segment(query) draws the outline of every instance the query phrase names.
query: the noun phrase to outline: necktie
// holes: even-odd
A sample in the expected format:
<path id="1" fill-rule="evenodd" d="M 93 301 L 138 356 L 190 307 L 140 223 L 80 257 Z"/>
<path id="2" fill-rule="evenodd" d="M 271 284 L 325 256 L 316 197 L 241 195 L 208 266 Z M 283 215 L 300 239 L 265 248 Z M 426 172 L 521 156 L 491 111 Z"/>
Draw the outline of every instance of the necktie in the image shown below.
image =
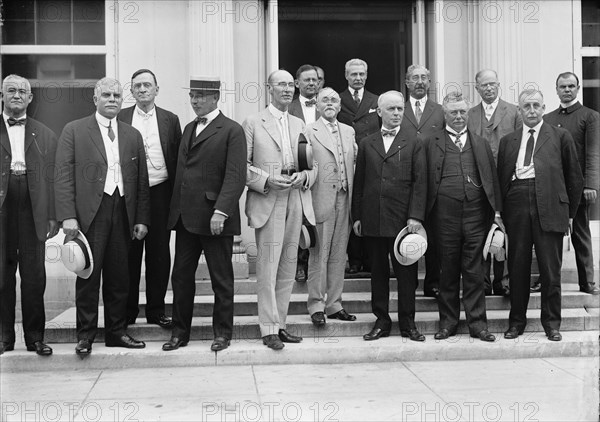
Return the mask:
<path id="1" fill-rule="evenodd" d="M 455 137 L 455 141 L 454 142 L 455 144 L 459 149 L 462 153 L 463 146 L 462 142 L 460 139 L 461 136 L 466 133 L 465 131 L 458 133 L 459 134 L 453 132 L 447 131 L 447 133 L 451 136 Z"/>
<path id="2" fill-rule="evenodd" d="M 390 136 L 395 137 L 396 133 L 396 131 L 395 130 L 391 130 L 381 129 L 381 133 L 383 137 L 388 136 Z"/>
<path id="3" fill-rule="evenodd" d="M 316 99 L 313 98 L 313 99 L 305 101 L 305 106 L 309 107 L 317 105 L 316 104 Z"/>
<path id="4" fill-rule="evenodd" d="M 534 142 L 535 142 L 533 134 L 535 133 L 535 129 L 531 129 L 528 131 L 530 134 L 530 136 L 527 142 L 524 162 L 524 166 L 528 166 L 531 164 L 532 154 L 533 154 Z"/>
<path id="5" fill-rule="evenodd" d="M 353 97 L 354 101 L 357 105 L 357 106 L 360 105 L 361 99 L 360 101 L 359 92 L 360 91 L 356 90 L 355 89 Z"/>
<path id="6" fill-rule="evenodd" d="M 18 126 L 22 125 L 24 126 L 26 122 L 26 118 L 18 119 L 12 118 L 14 117 L 10 117 L 7 119 L 10 127 L 15 126 L 15 125 Z"/>
<path id="7" fill-rule="evenodd" d="M 416 101 L 415 106 L 415 116 L 417 123 L 419 123 L 422 115 L 422 111 L 420 105 L 420 101 Z"/>
<path id="8" fill-rule="evenodd" d="M 205 117 L 198 117 L 197 116 L 196 121 L 201 124 L 206 125 L 207 121 L 207 118 Z"/>
<path id="9" fill-rule="evenodd" d="M 491 104 L 487 105 L 486 104 L 485 112 L 485 116 L 488 121 L 491 119 L 493 112 L 493 108 Z"/>
<path id="10" fill-rule="evenodd" d="M 115 140 L 115 134 L 113 130 L 111 125 L 112 123 L 113 122 L 109 121 L 108 132 L 108 137 L 110 138 L 111 142 Z"/>

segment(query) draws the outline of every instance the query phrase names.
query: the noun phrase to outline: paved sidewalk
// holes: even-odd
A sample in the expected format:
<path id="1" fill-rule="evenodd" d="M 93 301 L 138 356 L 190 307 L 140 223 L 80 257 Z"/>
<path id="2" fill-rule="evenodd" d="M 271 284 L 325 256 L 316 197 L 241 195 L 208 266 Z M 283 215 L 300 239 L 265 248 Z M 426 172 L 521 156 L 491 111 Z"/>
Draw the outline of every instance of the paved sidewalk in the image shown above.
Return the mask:
<path id="1" fill-rule="evenodd" d="M 2 421 L 315 421 L 597 421 L 599 405 L 598 374 L 598 357 L 546 358 L 506 360 L 438 361 L 315 365 L 257 365 L 205 367 L 92 370 L 80 370 L 53 372 L 1 373 Z"/>

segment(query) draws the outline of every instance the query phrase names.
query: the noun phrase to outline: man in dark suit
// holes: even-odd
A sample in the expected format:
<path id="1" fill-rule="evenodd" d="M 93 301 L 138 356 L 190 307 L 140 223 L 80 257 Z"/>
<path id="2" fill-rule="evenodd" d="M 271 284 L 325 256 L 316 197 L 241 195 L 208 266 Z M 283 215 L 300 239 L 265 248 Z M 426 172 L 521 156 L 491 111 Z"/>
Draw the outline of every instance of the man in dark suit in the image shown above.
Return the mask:
<path id="1" fill-rule="evenodd" d="M 594 266 L 592 240 L 589 224 L 589 205 L 595 203 L 600 185 L 600 116 L 598 112 L 584 106 L 576 99 L 580 87 L 578 78 L 574 73 L 566 72 L 559 75 L 556 82 L 556 90 L 561 102 L 560 107 L 544 116 L 545 121 L 554 126 L 561 127 L 568 130 L 573 138 L 584 179 L 583 195 L 573 221 L 573 230 L 571 238 L 574 247 L 580 291 L 597 296 L 600 292 L 594 281 Z"/>
<path id="2" fill-rule="evenodd" d="M 92 273 L 88 279 L 76 278 L 77 340 L 76 353 L 82 357 L 91 353 L 92 345 L 97 333 L 99 292 L 101 278 L 104 303 L 105 345 L 109 347 L 143 348 L 144 342 L 136 340 L 126 333 L 127 300 L 129 287 L 128 253 L 132 238 L 140 240 L 145 237 L 150 220 L 150 209 L 148 175 L 143 141 L 139 132 L 129 125 L 116 119 L 122 104 L 122 87 L 116 79 L 104 78 L 95 83 L 94 100 L 97 110 L 94 115 L 68 123 L 63 130 L 58 143 L 56 161 L 59 165 L 55 184 L 56 214 L 68 241 L 76 237 L 80 229 L 90 243 L 94 264 Z"/>
<path id="3" fill-rule="evenodd" d="M 571 229 L 572 221 L 577 212 L 583 189 L 583 179 L 574 142 L 568 131 L 545 123 L 542 118 L 545 108 L 542 92 L 535 90 L 524 90 L 519 96 L 519 108 L 524 124 L 523 128 L 501 138 L 498 159 L 498 173 L 504 207 L 503 213 L 508 236 L 508 263 L 510 276 L 511 304 L 508 330 L 503 334 L 506 339 L 513 339 L 522 334 L 527 324 L 526 315 L 530 292 L 530 285 L 532 250 L 534 244 L 539 266 L 541 285 L 541 322 L 549 341 L 560 341 L 561 307 L 561 271 L 563 247 L 563 236 Z"/>
<path id="4" fill-rule="evenodd" d="M 482 256 L 485 239 L 493 221 L 504 231 L 504 227 L 500 214 L 501 208 L 500 193 L 494 160 L 491 149 L 486 140 L 467 130 L 468 106 L 460 93 L 451 93 L 444 98 L 443 105 L 446 127 L 425 140 L 428 169 L 427 211 L 429 220 L 437 234 L 437 245 L 441 268 L 438 303 L 440 317 L 439 330 L 434 336 L 438 341 L 456 334 L 460 313 L 460 286 L 462 274 L 463 293 L 462 298 L 471 337 L 490 342 L 495 341 L 495 336 L 488 331 L 485 302 Z"/>
<path id="5" fill-rule="evenodd" d="M 299 118 L 307 124 L 314 123 L 320 116 L 316 106 L 317 102 L 317 95 L 319 88 L 319 83 L 317 70 L 313 65 L 305 64 L 300 67 L 296 73 L 295 85 L 299 91 L 299 97 L 293 100 L 288 108 L 288 113 Z M 308 268 L 308 262 L 310 254 L 308 249 L 304 249 L 298 248 L 296 281 L 307 282 Z"/>
<path id="6" fill-rule="evenodd" d="M 412 139 L 414 138 L 423 141 L 430 136 L 444 128 L 444 113 L 441 106 L 428 97 L 427 93 L 431 83 L 430 72 L 425 66 L 414 64 L 407 68 L 405 83 L 409 96 L 406 102 L 404 123 L 403 128 L 407 136 Z M 425 256 L 426 272 L 423 289 L 425 296 L 438 298 L 439 294 L 440 259 L 437 255 L 436 234 L 427 219 L 424 224 L 428 235 L 428 246 Z"/>
<path id="7" fill-rule="evenodd" d="M 407 266 L 401 265 L 393 256 L 394 241 L 399 232 L 407 225 L 409 233 L 415 233 L 421 229 L 425 214 L 426 192 L 427 184 L 425 156 L 422 143 L 413 138 L 407 137 L 400 127 L 404 110 L 404 99 L 401 93 L 394 91 L 388 91 L 379 97 L 377 112 L 382 119 L 383 126 L 380 132 L 370 135 L 359 144 L 355 173 L 352 206 L 353 228 L 357 236 L 362 236 L 369 250 L 371 266 L 372 309 L 377 318 L 373 329 L 362 337 L 368 341 L 389 336 L 392 323 L 389 314 L 389 256 L 392 255 L 392 263 L 398 283 L 398 310 L 401 335 L 415 341 L 424 341 L 425 337 L 417 330 L 415 323 L 415 291 L 417 284 L 417 263 Z"/>
<path id="8" fill-rule="evenodd" d="M 129 253 L 129 291 L 127 309 L 127 324 L 134 324 L 139 312 L 139 289 L 143 251 L 145 245 L 146 283 L 146 300 L 145 314 L 147 322 L 166 328 L 172 328 L 172 320 L 165 315 L 165 305 L 164 301 L 169 279 L 171 259 L 170 254 L 170 230 L 166 227 L 176 167 L 178 150 L 181 137 L 181 129 L 178 117 L 172 113 L 155 105 L 155 98 L 160 91 L 154 73 L 147 69 L 140 69 L 133 74 L 131 79 L 131 92 L 136 101 L 136 105 L 122 110 L 118 115 L 118 119 L 133 126 L 141 133 L 145 148 L 150 190 L 151 218 L 152 224 L 146 237 L 141 240 L 133 239 Z"/>
<path id="9" fill-rule="evenodd" d="M 170 341 L 163 345 L 163 350 L 170 351 L 187 345 L 190 336 L 195 294 L 195 275 L 201 254 L 205 254 L 215 299 L 213 311 L 213 324 L 214 340 L 210 349 L 216 352 L 227 348 L 233 335 L 234 277 L 232 261 L 233 237 L 241 233 L 239 207 L 239 199 L 244 189 L 246 180 L 246 142 L 243 130 L 239 124 L 223 115 L 217 107 L 220 96 L 220 82 L 219 78 L 192 77 L 190 83 L 190 103 L 197 117 L 185 127 L 180 148 L 168 223 L 168 228 L 176 230 L 176 247 L 172 281 L 174 297 L 173 319 L 174 325 Z"/>
<path id="10" fill-rule="evenodd" d="M 58 227 L 55 215 L 53 186 L 56 145 L 56 135 L 46 126 L 26 115 L 26 110 L 33 97 L 29 81 L 17 75 L 9 75 L 3 80 L 2 87 L 3 115 L 0 124 L 0 142 L 2 151 L 0 163 L 0 328 L 0 354 L 14 350 L 15 337 L 16 271 L 18 266 L 21 280 L 21 300 L 23 330 L 27 350 L 45 356 L 52 355 L 52 348 L 44 343 L 45 311 L 43 298 L 46 284 L 45 260 L 45 240 L 57 235 Z"/>
<path id="11" fill-rule="evenodd" d="M 366 61 L 356 58 L 345 62 L 345 76 L 348 83 L 348 88 L 340 93 L 341 103 L 341 110 L 337 117 L 340 122 L 353 127 L 355 131 L 355 138 L 358 145 L 368 136 L 379 131 L 380 127 L 379 118 L 376 111 L 378 96 L 365 89 L 368 67 Z M 354 274 L 360 271 L 370 271 L 368 253 L 363 240 L 351 232 L 347 249 L 349 264 L 348 273 Z"/>
<path id="12" fill-rule="evenodd" d="M 522 120 L 516 106 L 508 103 L 501 99 L 498 94 L 500 85 L 496 71 L 489 69 L 478 71 L 475 77 L 476 83 L 476 89 L 482 100 L 480 104 L 469 109 L 467 126 L 471 132 L 485 139 L 490 145 L 496 163 L 497 161 L 499 142 L 502 137 L 516 130 L 522 126 Z M 492 256 L 484 260 L 484 269 L 486 295 L 494 294 L 508 297 L 510 293 L 506 261 L 498 261 Z M 490 268 L 493 260 L 494 277 L 493 288 L 490 276 Z"/>

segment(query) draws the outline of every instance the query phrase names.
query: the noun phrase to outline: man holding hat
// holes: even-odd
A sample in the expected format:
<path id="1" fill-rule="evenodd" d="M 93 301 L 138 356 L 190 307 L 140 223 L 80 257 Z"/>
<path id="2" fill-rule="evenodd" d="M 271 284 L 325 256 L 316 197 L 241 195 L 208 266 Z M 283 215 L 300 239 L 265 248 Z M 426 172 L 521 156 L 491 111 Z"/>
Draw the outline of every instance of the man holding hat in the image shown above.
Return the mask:
<path id="1" fill-rule="evenodd" d="M 471 337 L 488 342 L 495 342 L 495 336 L 488 331 L 485 302 L 485 291 L 482 255 L 485 240 L 493 221 L 504 231 L 504 227 L 500 215 L 501 207 L 500 190 L 492 151 L 488 142 L 467 129 L 467 103 L 459 93 L 450 93 L 444 99 L 443 104 L 446 126 L 444 130 L 435 133 L 425 140 L 428 169 L 428 193 L 427 206 L 428 218 L 433 224 L 436 234 L 441 267 L 440 288 L 438 303 L 440 317 L 439 330 L 434 336 L 437 341 L 456 335 L 460 313 L 460 283 L 462 274 L 463 293 L 462 298 Z"/>
<path id="2" fill-rule="evenodd" d="M 241 232 L 239 208 L 239 199 L 244 190 L 246 177 L 246 143 L 243 130 L 239 124 L 223 115 L 218 108 L 220 96 L 220 79 L 212 77 L 191 77 L 189 92 L 190 103 L 197 117 L 185 127 L 180 148 L 168 223 L 169 228 L 176 231 L 176 247 L 172 277 L 173 297 L 173 327 L 171 339 L 163 345 L 163 350 L 171 351 L 187 345 L 190 336 L 195 294 L 195 275 L 201 254 L 205 254 L 215 298 L 213 313 L 213 324 L 214 340 L 211 346 L 211 351 L 219 351 L 227 348 L 233 335 L 234 277 L 232 261 L 233 237 Z"/>
<path id="3" fill-rule="evenodd" d="M 422 221 L 424 220 L 427 182 L 425 157 L 422 145 L 416 138 L 408 138 L 400 126 L 405 106 L 403 95 L 395 90 L 380 95 L 377 104 L 377 112 L 382 120 L 382 130 L 365 138 L 359 144 L 355 172 L 352 205 L 353 228 L 356 235 L 364 238 L 368 249 L 371 268 L 372 309 L 377 319 L 372 330 L 363 336 L 364 340 L 370 341 L 389 336 L 392 326 L 389 310 L 389 256 L 394 254 L 394 242 L 399 232 L 407 225 L 407 233 L 422 233 Z M 392 264 L 398 283 L 398 310 L 401 337 L 407 337 L 414 341 L 424 341 L 425 337 L 417 330 L 415 323 L 415 291 L 418 281 L 416 260 L 402 264 L 393 257 Z"/>
<path id="4" fill-rule="evenodd" d="M 52 354 L 52 349 L 43 342 L 45 323 L 44 293 L 46 283 L 45 260 L 45 241 L 58 233 L 58 226 L 55 215 L 53 186 L 56 143 L 56 135 L 42 123 L 26 115 L 26 110 L 33 97 L 29 80 L 17 75 L 7 75 L 2 84 L 3 115 L 0 124 L 0 147 L 2 151 L 0 165 L 0 338 L 0 354 L 14 350 L 15 337 L 16 271 L 18 266 L 21 280 L 22 322 L 27 350 L 45 356 Z"/>
<path id="5" fill-rule="evenodd" d="M 97 111 L 93 115 L 68 123 L 63 130 L 58 143 L 56 161 L 59 165 L 55 185 L 56 209 L 57 218 L 62 224 L 66 243 L 78 237 L 81 230 L 89 242 L 93 261 L 93 268 L 89 278 L 77 277 L 76 286 L 77 340 L 76 353 L 81 356 L 89 355 L 98 330 L 98 306 L 101 278 L 104 304 L 105 346 L 110 347 L 145 348 L 144 342 L 136 340 L 126 333 L 126 310 L 129 287 L 128 253 L 132 238 L 140 240 L 145 237 L 150 220 L 150 209 L 148 175 L 143 141 L 139 132 L 129 125 L 116 119 L 122 104 L 122 87 L 118 81 L 107 77 L 98 81 L 95 86 L 94 101 Z"/>
<path id="6" fill-rule="evenodd" d="M 346 252 L 350 228 L 350 210 L 354 173 L 354 165 L 357 149 L 353 128 L 337 121 L 336 117 L 340 110 L 340 96 L 332 88 L 324 88 L 318 92 L 316 106 L 320 117 L 316 122 L 307 126 L 305 130 L 306 136 L 312 146 L 314 159 L 318 164 L 321 170 L 312 188 L 312 198 L 316 221 L 316 244 L 310 249 L 309 268 L 307 284 L 308 290 L 308 310 L 314 325 L 321 326 L 326 323 L 325 314 L 330 318 L 345 321 L 355 321 L 356 317 L 347 313 L 342 306 L 342 297 Z"/>
<path id="7" fill-rule="evenodd" d="M 298 140 L 305 126 L 302 120 L 289 114 L 288 110 L 295 88 L 294 80 L 291 74 L 283 70 L 277 70 L 270 74 L 267 81 L 271 102 L 267 108 L 247 118 L 243 124 L 247 145 L 247 191 L 246 210 L 250 227 L 254 228 L 258 252 L 256 267 L 258 290 L 258 313 L 261 336 L 265 345 L 274 350 L 281 350 L 284 346 L 283 342 L 299 343 L 303 337 L 293 335 L 286 330 L 286 319 L 296 271 L 297 250 L 303 218 L 314 226 L 315 220 L 310 190 L 317 177 L 316 164 L 311 170 L 299 168 Z"/>

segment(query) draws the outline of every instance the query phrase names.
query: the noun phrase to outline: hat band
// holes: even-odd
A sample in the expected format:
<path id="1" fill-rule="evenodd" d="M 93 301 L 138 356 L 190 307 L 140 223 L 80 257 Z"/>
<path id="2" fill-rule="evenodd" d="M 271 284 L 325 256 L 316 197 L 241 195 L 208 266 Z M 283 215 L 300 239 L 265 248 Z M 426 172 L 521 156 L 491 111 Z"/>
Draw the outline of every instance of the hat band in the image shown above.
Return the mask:
<path id="1" fill-rule="evenodd" d="M 73 239 L 73 241 L 80 247 L 83 252 L 83 253 L 85 260 L 85 265 L 83 269 L 85 269 L 89 268 L 91 264 L 90 259 L 88 252 L 88 250 L 86 246 L 82 240 L 78 238 Z"/>
<path id="2" fill-rule="evenodd" d="M 195 80 L 191 80 L 190 83 L 190 89 L 193 90 L 211 90 L 218 91 L 220 88 L 220 81 L 209 81 Z"/>

